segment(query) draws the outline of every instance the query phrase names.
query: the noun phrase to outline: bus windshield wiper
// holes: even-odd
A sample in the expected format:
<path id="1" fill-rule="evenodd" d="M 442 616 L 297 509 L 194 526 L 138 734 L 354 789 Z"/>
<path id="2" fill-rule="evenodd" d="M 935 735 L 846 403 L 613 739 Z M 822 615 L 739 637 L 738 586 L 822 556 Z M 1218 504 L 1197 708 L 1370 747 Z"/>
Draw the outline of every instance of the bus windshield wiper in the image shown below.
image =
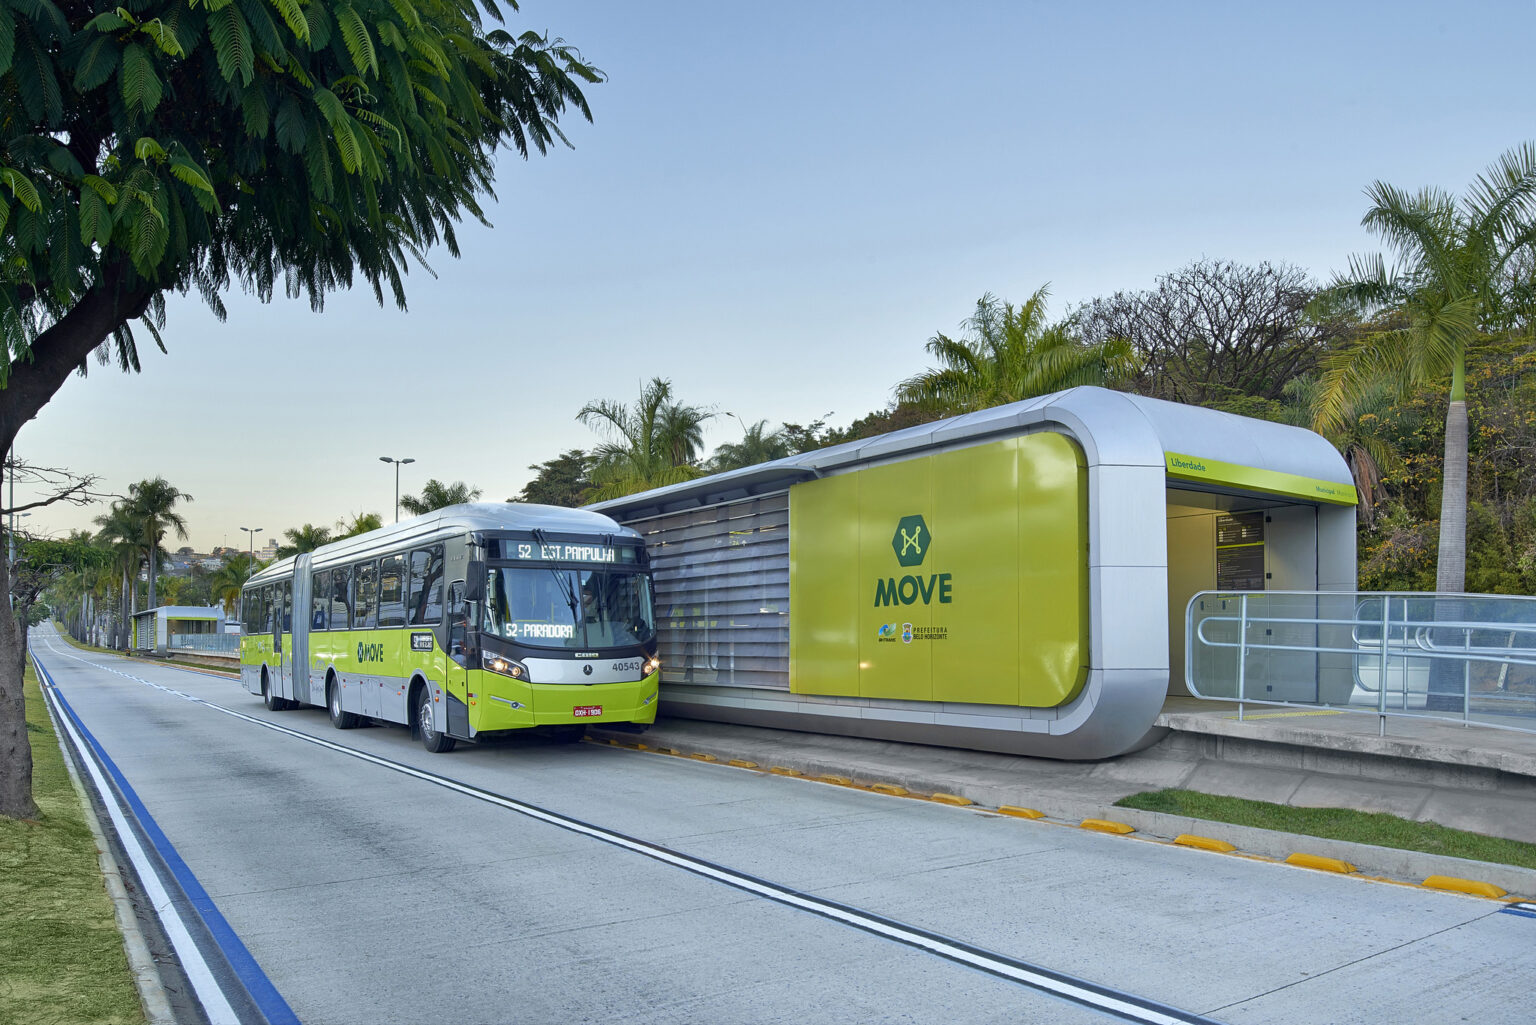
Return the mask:
<path id="1" fill-rule="evenodd" d="M 550 560 L 554 563 L 553 567 L 547 567 L 560 585 L 562 593 L 566 598 L 574 622 L 579 620 L 583 647 L 587 647 L 587 628 L 584 614 L 577 616 L 578 602 L 573 585 L 565 568 L 557 556 Z M 541 546 L 541 560 L 544 553 L 543 549 L 548 547 L 547 536 L 543 530 L 537 528 L 531 531 L 531 535 Z"/>

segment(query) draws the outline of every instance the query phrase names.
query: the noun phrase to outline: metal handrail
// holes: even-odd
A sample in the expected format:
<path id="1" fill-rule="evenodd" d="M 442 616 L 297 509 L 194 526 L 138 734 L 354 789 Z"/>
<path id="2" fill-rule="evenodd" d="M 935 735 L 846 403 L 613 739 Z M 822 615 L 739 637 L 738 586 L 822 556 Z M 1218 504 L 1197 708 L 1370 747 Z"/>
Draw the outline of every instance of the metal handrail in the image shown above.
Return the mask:
<path id="1" fill-rule="evenodd" d="M 1411 671 L 1426 672 L 1434 662 L 1463 664 L 1459 722 L 1472 723 L 1471 666 L 1477 662 L 1500 667 L 1498 692 L 1478 694 L 1478 702 L 1508 707 L 1525 701 L 1536 716 L 1536 696 L 1513 695 L 1504 690 L 1510 666 L 1536 667 L 1536 647 L 1514 645 L 1515 638 L 1536 635 L 1536 598 L 1513 596 L 1452 595 L 1416 592 L 1204 592 L 1193 595 L 1186 608 L 1186 683 L 1192 696 L 1207 700 L 1237 701 L 1240 720 L 1247 704 L 1320 707 L 1378 714 L 1384 735 L 1386 715 L 1429 715 L 1408 709 Z M 1352 660 L 1349 675 L 1357 692 L 1374 696 L 1374 708 L 1321 701 L 1322 676 L 1318 676 L 1319 700 L 1313 701 L 1252 697 L 1248 653 L 1271 652 L 1348 655 Z M 1235 696 L 1202 693 L 1195 677 L 1197 649 L 1236 650 Z M 1270 615 L 1268 608 L 1253 608 L 1261 599 L 1267 607 L 1288 597 L 1320 602 L 1361 595 L 1369 595 L 1355 604 L 1355 617 Z M 1263 628 L 1268 636 L 1276 628 L 1348 628 L 1351 645 L 1280 643 L 1248 639 L 1252 629 Z M 1467 605 L 1499 601 L 1501 614 L 1513 607 L 1523 621 L 1467 619 Z M 1412 601 L 1457 606 L 1458 618 L 1441 620 L 1408 615 Z M 1196 619 L 1196 603 L 1208 600 L 1237 603 L 1235 616 L 1228 609 Z M 1504 645 L 1472 644 L 1477 632 L 1501 633 L 1509 639 Z M 1220 639 L 1207 632 L 1210 623 L 1223 624 L 1236 631 L 1236 639 Z M 1424 677 L 1422 694 L 1457 695 L 1457 690 L 1433 689 L 1432 675 Z M 1362 658 L 1376 662 L 1375 683 L 1368 681 L 1362 673 Z M 1460 645 L 1447 645 L 1435 631 L 1452 631 L 1462 636 Z M 1400 687 L 1388 685 L 1394 659 L 1399 660 Z M 1536 732 L 1536 727 L 1480 722 L 1498 728 Z M 1387 706 L 1388 693 L 1401 697 L 1400 709 Z M 1378 603 L 1382 615 L 1366 615 Z"/>

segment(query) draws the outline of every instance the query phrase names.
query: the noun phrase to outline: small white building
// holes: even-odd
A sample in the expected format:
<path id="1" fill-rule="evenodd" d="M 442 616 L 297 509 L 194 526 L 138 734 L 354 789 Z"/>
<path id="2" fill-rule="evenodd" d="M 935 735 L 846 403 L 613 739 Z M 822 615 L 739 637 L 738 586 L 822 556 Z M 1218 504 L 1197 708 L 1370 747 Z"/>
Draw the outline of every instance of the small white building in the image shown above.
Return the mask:
<path id="1" fill-rule="evenodd" d="M 164 606 L 133 614 L 133 630 L 130 645 L 133 650 L 154 652 L 161 655 L 180 650 L 224 652 L 228 645 L 225 639 L 225 614 L 221 605 L 207 606 Z"/>

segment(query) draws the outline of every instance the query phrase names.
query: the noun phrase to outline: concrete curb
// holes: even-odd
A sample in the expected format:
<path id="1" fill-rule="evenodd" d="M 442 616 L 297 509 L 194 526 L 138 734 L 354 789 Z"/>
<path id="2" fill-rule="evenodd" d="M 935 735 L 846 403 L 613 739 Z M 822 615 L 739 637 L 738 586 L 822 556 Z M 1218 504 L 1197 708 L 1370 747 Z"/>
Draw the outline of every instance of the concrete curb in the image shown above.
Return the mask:
<path id="1" fill-rule="evenodd" d="M 64 747 L 63 737 L 51 704 L 45 701 L 55 732 L 55 739 L 60 744 L 68 774 L 75 790 L 98 852 L 98 860 L 105 888 L 113 904 L 115 921 L 121 934 L 131 974 L 139 994 L 147 1025 L 178 1025 L 156 963 L 139 925 L 136 910 L 124 884 L 121 869 L 114 857 L 91 800 L 68 749 Z"/>

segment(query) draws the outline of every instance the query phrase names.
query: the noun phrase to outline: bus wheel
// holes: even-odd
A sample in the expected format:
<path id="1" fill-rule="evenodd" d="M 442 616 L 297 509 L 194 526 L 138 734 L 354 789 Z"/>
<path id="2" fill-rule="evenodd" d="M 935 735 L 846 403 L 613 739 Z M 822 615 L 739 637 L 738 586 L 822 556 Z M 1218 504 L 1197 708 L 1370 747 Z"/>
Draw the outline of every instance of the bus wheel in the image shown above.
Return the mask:
<path id="1" fill-rule="evenodd" d="M 268 675 L 264 668 L 262 675 L 262 696 L 266 708 L 271 711 L 280 711 L 287 710 L 290 706 L 290 702 L 273 694 L 270 687 Z"/>
<path id="2" fill-rule="evenodd" d="M 420 692 L 418 708 L 417 725 L 422 743 L 426 750 L 433 753 L 445 753 L 454 749 L 456 741 L 440 730 L 435 722 L 433 704 L 430 687 L 423 687 Z"/>
<path id="3" fill-rule="evenodd" d="M 340 688 L 333 676 L 327 681 L 327 707 L 331 723 L 334 728 L 342 730 L 353 729 L 359 724 L 359 717 L 354 713 L 343 711 L 341 704 Z"/>

